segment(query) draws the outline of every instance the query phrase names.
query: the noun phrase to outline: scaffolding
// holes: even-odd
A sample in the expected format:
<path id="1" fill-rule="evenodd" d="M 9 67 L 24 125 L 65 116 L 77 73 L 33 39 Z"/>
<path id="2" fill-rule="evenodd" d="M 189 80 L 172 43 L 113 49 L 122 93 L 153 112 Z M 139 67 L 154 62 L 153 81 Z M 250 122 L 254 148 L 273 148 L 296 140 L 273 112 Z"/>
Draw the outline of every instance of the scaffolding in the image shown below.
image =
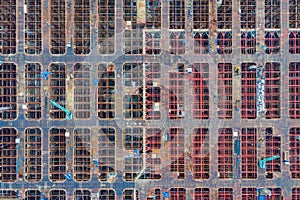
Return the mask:
<path id="1" fill-rule="evenodd" d="M 91 73 L 90 71 L 91 65 L 86 63 L 76 63 L 74 66 L 74 102 L 75 118 L 80 119 L 90 119 L 91 101 Z"/>
<path id="2" fill-rule="evenodd" d="M 266 127 L 265 145 L 266 149 L 265 158 L 268 158 L 274 156 L 281 156 L 281 136 L 275 136 L 273 133 L 273 128 L 269 127 L 267 129 Z M 279 159 L 274 159 L 270 161 L 266 162 L 266 178 L 269 179 L 277 178 L 278 173 L 282 172 L 281 171 L 281 158 L 277 158 Z M 273 175 L 276 174 L 275 176 Z"/>
<path id="3" fill-rule="evenodd" d="M 115 200 L 116 198 L 116 194 L 115 190 L 111 189 L 100 189 L 99 194 L 99 200 Z"/>
<path id="4" fill-rule="evenodd" d="M 192 66 L 192 81 L 193 85 L 192 90 L 193 88 L 192 111 L 192 115 L 194 119 L 208 119 L 209 117 L 209 100 L 210 102 L 209 95 L 209 67 L 208 63 L 194 63 Z"/>
<path id="5" fill-rule="evenodd" d="M 270 63 L 266 63 L 265 66 L 265 73 L 264 71 L 265 77 L 265 83 L 264 90 L 266 114 L 266 119 L 277 119 L 281 117 L 281 113 L 280 115 L 281 109 L 280 93 L 281 89 L 280 87 L 281 83 L 281 80 L 280 63 L 274 62 Z"/>
<path id="6" fill-rule="evenodd" d="M 207 128 L 194 128 L 193 131 L 192 143 L 193 147 L 192 156 L 192 166 L 193 178 L 197 180 L 209 179 L 210 167 L 210 163 L 209 158 L 210 160 L 209 150 L 210 152 L 209 145 L 209 129 Z"/>
<path id="7" fill-rule="evenodd" d="M 300 152 L 300 148 L 299 143 L 300 139 L 299 134 L 300 136 L 300 128 L 298 127 L 291 127 L 289 131 L 289 157 L 290 169 L 291 178 L 296 179 L 300 179 L 300 164 L 299 160 Z"/>
<path id="8" fill-rule="evenodd" d="M 50 76 L 49 80 L 50 88 L 50 99 L 55 102 L 60 104 L 61 106 L 66 107 L 66 84 L 67 70 L 67 66 L 63 63 L 51 63 L 49 69 L 50 67 Z M 53 119 L 65 119 L 66 117 L 66 113 L 62 110 L 55 106 L 51 104 L 50 105 L 50 117 Z"/>
<path id="9" fill-rule="evenodd" d="M 82 182 L 86 182 L 91 180 L 91 132 L 89 128 L 78 128 L 74 129 L 74 161 L 73 165 L 74 173 L 74 179 L 77 181 Z"/>
<path id="10" fill-rule="evenodd" d="M 194 191 L 194 195 L 193 195 L 195 200 L 197 199 L 204 200 L 209 200 L 211 195 L 210 194 L 210 189 L 208 188 L 195 188 Z"/>
<path id="11" fill-rule="evenodd" d="M 299 74 L 300 68 L 300 63 L 296 62 L 291 62 L 289 65 L 289 117 L 292 119 L 296 119 L 300 118 L 300 94 L 299 96 L 300 88 L 300 72 Z"/>
<path id="12" fill-rule="evenodd" d="M 233 200 L 233 188 L 219 188 L 218 191 L 218 200 Z"/>
<path id="13" fill-rule="evenodd" d="M 241 137 L 241 160 L 242 160 L 241 164 L 241 168 L 242 178 L 245 179 L 256 179 L 257 177 L 257 161 L 258 163 L 257 156 L 257 129 L 255 128 L 242 128 Z"/>
<path id="14" fill-rule="evenodd" d="M 123 190 L 122 199 L 125 200 L 139 200 L 139 191 L 136 189 L 125 189 Z"/>
<path id="15" fill-rule="evenodd" d="M 24 151 L 25 161 L 25 180 L 29 182 L 38 182 L 42 180 L 42 166 L 43 168 L 42 160 L 42 152 L 43 148 L 42 141 L 42 130 L 39 128 L 26 128 L 25 131 L 25 147 Z"/>
<path id="16" fill-rule="evenodd" d="M 232 178 L 233 176 L 233 138 L 232 129 L 230 128 L 221 128 L 220 130 L 219 128 L 218 148 L 218 178 L 221 179 L 225 179 Z"/>
<path id="17" fill-rule="evenodd" d="M 168 159 L 170 162 L 169 166 L 170 172 L 175 173 L 175 176 L 179 179 L 184 179 L 185 177 L 185 155 L 184 136 L 184 129 L 182 128 L 170 128 L 169 130 L 169 134 L 170 140 L 168 143 L 168 151 L 169 151 L 168 155 Z"/>
<path id="18" fill-rule="evenodd" d="M 85 189 L 78 189 L 74 190 L 74 200 L 87 200 L 92 199 L 92 195 L 91 190 Z"/>
<path id="19" fill-rule="evenodd" d="M 289 0 L 289 28 L 300 28 L 300 18 L 299 14 L 300 6 L 300 0 Z"/>
<path id="20" fill-rule="evenodd" d="M 90 15 L 90 0 L 76 0 L 74 3 L 74 27 L 73 36 L 74 46 L 73 50 L 75 54 L 80 55 L 86 55 L 90 53 L 91 46 L 90 42 L 91 38 L 90 23 L 91 18 Z"/>
<path id="21" fill-rule="evenodd" d="M 218 63 L 218 118 L 221 119 L 230 119 L 232 118 L 233 100 L 233 93 L 232 88 L 233 90 L 232 81 L 232 64 L 230 63 Z"/>
<path id="22" fill-rule="evenodd" d="M 67 200 L 67 192 L 65 190 L 59 189 L 53 189 L 49 191 L 49 200 L 59 200 L 57 199 L 62 200 Z"/>
<path id="23" fill-rule="evenodd" d="M 42 199 L 42 194 L 40 190 L 35 190 L 29 189 L 31 190 L 26 190 L 25 193 L 25 200 L 37 200 Z"/>
<path id="24" fill-rule="evenodd" d="M 2 63 L 0 66 L 0 104 L 1 108 L 8 108 L 6 109 L 1 111 L 0 114 L 0 119 L 3 120 L 13 120 L 17 118 L 17 68 L 16 64 L 12 63 Z"/>
<path id="25" fill-rule="evenodd" d="M 244 119 L 255 119 L 257 114 L 256 108 L 257 99 L 256 101 L 257 96 L 256 91 L 257 87 L 256 78 L 256 68 L 253 69 L 249 69 L 250 66 L 256 66 L 256 63 L 242 63 L 241 68 L 241 118 Z"/>
<path id="26" fill-rule="evenodd" d="M 1 17 L 0 22 L 1 26 L 0 43 L 0 54 L 5 54 L 3 55 L 11 54 L 15 54 L 17 50 L 17 25 L 16 27 L 17 19 L 17 15 L 16 8 L 17 10 L 16 0 L 5 0 L 0 1 L 0 9 Z"/>
<path id="27" fill-rule="evenodd" d="M 253 199 L 253 200 L 257 199 L 258 195 L 257 194 L 257 188 L 242 188 L 242 200 L 246 200 Z"/>
<path id="28" fill-rule="evenodd" d="M 169 90 L 168 94 L 169 98 L 169 118 L 172 119 L 179 119 L 184 118 L 185 112 L 184 108 L 185 104 L 185 100 L 184 98 L 185 94 L 185 90 L 184 69 L 184 64 L 178 62 L 177 67 L 177 72 L 169 72 Z"/>
<path id="29" fill-rule="evenodd" d="M 67 34 L 66 25 L 66 4 L 65 0 L 50 0 L 50 53 L 54 55 L 61 55 L 66 53 L 66 32 Z"/>
<path id="30" fill-rule="evenodd" d="M 16 141 L 18 133 L 17 134 L 17 129 L 13 128 L 4 127 L 0 129 L 0 146 L 1 144 L 0 152 L 0 166 L 1 164 L 0 173 L 0 181 L 3 182 L 15 182 L 17 179 L 18 170 L 17 167 L 17 145 L 15 141 Z"/>
<path id="31" fill-rule="evenodd" d="M 42 39 L 42 1 L 40 0 L 25 0 L 25 30 L 25 53 L 28 54 L 41 54 L 43 50 Z"/>
<path id="32" fill-rule="evenodd" d="M 28 119 L 38 120 L 41 119 L 42 115 L 42 86 L 41 69 L 41 65 L 38 63 L 29 63 L 25 65 L 25 98 L 26 108 L 25 117 Z"/>
<path id="33" fill-rule="evenodd" d="M 98 39 L 99 53 L 102 54 L 113 54 L 115 51 L 115 0 L 98 0 Z"/>
<path id="34" fill-rule="evenodd" d="M 185 200 L 187 197 L 186 193 L 186 189 L 181 187 L 172 187 L 174 188 L 169 188 L 168 193 L 169 191 L 169 196 L 171 197 L 168 197 L 172 200 Z"/>
<path id="35" fill-rule="evenodd" d="M 98 168 L 98 179 L 101 181 L 107 181 L 115 176 L 116 172 L 116 137 L 116 132 L 114 128 L 110 127 L 103 127 L 98 130 L 98 166 L 96 165 Z"/>
<path id="36" fill-rule="evenodd" d="M 54 182 L 62 182 L 66 179 L 65 175 L 67 172 L 66 167 L 67 157 L 66 159 L 67 154 L 66 139 L 65 133 L 66 135 L 66 129 L 64 128 L 51 128 L 49 131 L 49 152 L 50 156 L 49 161 L 49 176 L 51 181 Z"/>

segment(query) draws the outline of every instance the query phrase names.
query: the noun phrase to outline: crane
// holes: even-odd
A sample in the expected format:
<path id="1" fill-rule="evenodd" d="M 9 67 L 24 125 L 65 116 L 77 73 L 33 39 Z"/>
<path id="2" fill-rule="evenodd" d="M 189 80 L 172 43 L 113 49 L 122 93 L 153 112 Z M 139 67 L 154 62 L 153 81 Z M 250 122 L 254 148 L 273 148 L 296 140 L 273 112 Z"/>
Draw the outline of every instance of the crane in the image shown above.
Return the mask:
<path id="1" fill-rule="evenodd" d="M 263 169 L 267 168 L 266 167 L 265 165 L 266 163 L 266 162 L 280 158 L 280 156 L 277 155 L 263 159 L 259 161 L 259 167 Z"/>

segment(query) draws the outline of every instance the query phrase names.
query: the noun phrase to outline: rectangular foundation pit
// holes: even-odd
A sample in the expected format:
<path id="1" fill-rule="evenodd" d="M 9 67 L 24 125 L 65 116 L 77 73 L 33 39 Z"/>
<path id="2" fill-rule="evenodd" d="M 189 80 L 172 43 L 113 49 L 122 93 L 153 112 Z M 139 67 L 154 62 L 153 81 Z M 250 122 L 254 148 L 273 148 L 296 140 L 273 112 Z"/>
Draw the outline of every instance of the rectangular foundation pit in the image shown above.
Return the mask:
<path id="1" fill-rule="evenodd" d="M 113 54 L 115 51 L 115 0 L 98 0 L 98 39 L 99 53 L 102 54 Z"/>
<path id="2" fill-rule="evenodd" d="M 169 191 L 169 196 L 171 197 L 168 197 L 172 200 L 186 200 L 187 196 L 186 193 L 186 189 L 184 188 L 175 187 L 173 188 L 169 188 L 168 193 Z"/>
<path id="3" fill-rule="evenodd" d="M 232 118 L 233 104 L 233 98 L 232 73 L 232 64 L 230 63 L 219 63 L 218 66 L 218 118 L 221 119 L 230 119 Z"/>
<path id="4" fill-rule="evenodd" d="M 125 156 L 123 162 L 123 167 L 124 171 L 123 175 L 123 179 L 127 181 L 135 181 L 136 179 L 140 174 L 142 170 L 143 166 L 143 159 L 141 154 L 143 153 L 143 129 L 140 127 L 130 127 L 123 129 L 123 148 L 126 150 L 128 155 Z"/>
<path id="5" fill-rule="evenodd" d="M 98 65 L 98 77 L 97 85 L 98 83 L 97 100 L 97 104 L 98 118 L 101 119 L 114 119 L 115 117 L 115 112 L 116 94 L 115 96 L 116 88 L 116 73 L 113 64 L 102 63 Z"/>
<path id="6" fill-rule="evenodd" d="M 0 54 L 8 55 L 17 53 L 17 16 L 17 1 L 15 0 L 4 0 L 0 2 L 0 11 L 1 15 L 0 22 L 1 26 L 0 43 Z M 6 34 L 1 34 L 4 33 Z"/>
<path id="7" fill-rule="evenodd" d="M 232 129 L 230 128 L 221 128 L 220 130 L 219 128 L 218 148 L 218 177 L 221 179 L 225 179 L 232 178 L 233 176 L 233 138 Z"/>
<path id="8" fill-rule="evenodd" d="M 169 118 L 172 119 L 179 119 L 184 118 L 185 114 L 185 97 L 184 99 L 185 94 L 185 90 L 184 73 L 184 64 L 180 63 L 177 64 L 178 70 L 178 72 L 169 72 L 169 89 L 168 93 L 169 99 Z"/>
<path id="9" fill-rule="evenodd" d="M 17 134 L 17 129 L 13 128 L 1 128 L 0 131 L 0 140 L 1 144 L 0 153 L 0 167 L 1 165 L 0 172 L 0 181 L 3 182 L 15 182 L 17 179 L 18 170 L 17 167 L 17 144 L 15 143 L 18 133 Z"/>
<path id="10" fill-rule="evenodd" d="M 257 177 L 257 129 L 255 128 L 242 128 L 241 137 L 241 168 L 242 178 L 245 179 L 256 179 Z"/>
<path id="11" fill-rule="evenodd" d="M 53 74 L 50 74 L 49 82 L 50 84 L 50 92 L 49 90 L 50 99 L 64 107 L 66 107 L 66 86 L 67 70 L 67 66 L 63 63 L 52 63 L 49 68 L 51 69 L 49 71 Z M 66 113 L 52 104 L 50 104 L 50 117 L 53 119 L 65 119 L 66 117 Z"/>
<path id="12" fill-rule="evenodd" d="M 115 190 L 111 189 L 101 189 L 99 192 L 99 199 L 108 200 L 115 200 L 116 198 L 116 194 Z"/>
<path id="13" fill-rule="evenodd" d="M 267 128 L 266 129 L 265 143 L 266 147 L 266 153 L 265 157 L 268 158 L 274 156 L 281 156 L 281 137 L 274 134 L 273 128 L 269 128 L 271 127 Z M 266 162 L 266 178 L 269 179 L 279 178 L 281 171 L 281 165 L 282 161 L 281 157 L 280 158 L 274 159 L 270 161 Z"/>
<path id="14" fill-rule="evenodd" d="M 208 119 L 209 117 L 209 103 L 210 99 L 209 98 L 209 65 L 206 63 L 194 63 L 192 66 L 192 82 L 193 86 L 192 87 L 193 91 L 192 108 L 192 115 L 194 119 Z"/>
<path id="15" fill-rule="evenodd" d="M 195 199 L 206 200 L 210 200 L 210 189 L 208 188 L 195 188 L 194 191 L 194 199 L 197 200 Z"/>
<path id="16" fill-rule="evenodd" d="M 9 200 L 7 199 L 12 200 L 16 200 L 18 199 L 17 194 L 17 192 L 13 190 L 0 190 L 0 199 L 3 200 Z"/>
<path id="17" fill-rule="evenodd" d="M 25 200 L 41 200 L 43 196 L 40 190 L 36 190 L 30 189 L 31 190 L 26 190 L 25 193 Z"/>
<path id="18" fill-rule="evenodd" d="M 67 194 L 65 190 L 59 189 L 52 189 L 51 191 L 50 189 L 49 196 L 49 200 L 59 200 L 57 199 L 62 200 L 67 200 Z"/>
<path id="19" fill-rule="evenodd" d="M 123 190 L 122 199 L 125 200 L 139 200 L 139 191 L 136 189 L 125 189 Z"/>
<path id="20" fill-rule="evenodd" d="M 77 181 L 90 181 L 91 177 L 91 132 L 89 128 L 76 128 L 74 131 L 74 164 L 73 162 L 74 168 L 74 179 Z"/>
<path id="21" fill-rule="evenodd" d="M 80 119 L 88 119 L 90 118 L 91 106 L 91 74 L 90 70 L 91 66 L 89 64 L 85 63 L 76 63 L 74 66 L 74 102 L 75 118 Z"/>
<path id="22" fill-rule="evenodd" d="M 192 143 L 193 147 L 192 156 L 192 167 L 193 177 L 196 181 L 197 180 L 209 179 L 210 166 L 209 143 L 209 129 L 207 128 L 194 128 L 193 131 Z"/>
<path id="23" fill-rule="evenodd" d="M 50 180 L 53 182 L 61 182 L 65 181 L 66 177 L 65 176 L 67 172 L 66 166 L 67 158 L 66 138 L 65 133 L 66 135 L 66 129 L 64 128 L 51 128 L 49 131 L 49 137 L 50 135 L 49 142 L 49 151 L 50 155 L 49 162 L 49 172 Z"/>
<path id="24" fill-rule="evenodd" d="M 184 142 L 184 129 L 182 128 L 170 128 L 169 130 L 169 134 L 170 140 L 168 146 L 168 158 L 170 161 L 169 168 L 171 173 L 174 173 L 174 177 L 176 177 L 179 179 L 184 179 L 185 177 L 185 165 L 186 165 L 185 161 Z"/>
<path id="25" fill-rule="evenodd" d="M 54 55 L 61 55 L 66 53 L 66 45 L 67 47 L 66 38 L 67 33 L 66 24 L 66 1 L 64 0 L 50 0 L 49 5 L 50 3 L 50 53 Z"/>
<path id="26" fill-rule="evenodd" d="M 74 25 L 73 36 L 74 46 L 73 50 L 75 54 L 80 55 L 86 55 L 90 53 L 91 46 L 90 41 L 90 37 L 91 33 L 90 28 L 90 5 L 90 0 L 76 0 L 74 3 Z"/>
<path id="27" fill-rule="evenodd" d="M 257 66 L 256 65 L 255 63 L 242 63 L 241 68 L 241 114 L 241 118 L 246 119 L 255 119 L 257 114 L 256 111 L 256 100 L 257 96 L 256 92 L 257 88 L 256 77 L 256 67 L 253 69 L 249 67 L 253 66 Z"/>
<path id="28" fill-rule="evenodd" d="M 218 200 L 233 200 L 234 198 L 233 193 L 233 189 L 231 188 L 219 188 L 218 191 Z"/>
<path id="29" fill-rule="evenodd" d="M 281 97 L 280 93 L 281 89 L 281 69 L 280 63 L 274 62 L 270 63 L 266 63 L 265 66 L 265 73 L 264 71 L 265 77 L 265 86 L 264 90 L 265 94 L 264 93 L 265 98 L 266 114 L 266 119 L 277 119 L 281 117 L 281 102 L 280 97 Z"/>
<path id="30" fill-rule="evenodd" d="M 41 54 L 43 50 L 42 39 L 42 0 L 25 0 L 26 9 L 25 12 L 25 53 L 27 54 L 34 55 Z"/>
<path id="31" fill-rule="evenodd" d="M 0 119 L 3 120 L 15 120 L 17 117 L 17 68 L 16 64 L 12 63 L 4 63 L 0 65 L 0 107 L 2 110 L 0 113 Z"/>
<path id="32" fill-rule="evenodd" d="M 41 66 L 39 63 L 30 63 L 25 65 L 25 101 L 27 108 L 25 112 L 26 118 L 29 119 L 38 120 L 42 118 L 42 80 L 41 75 L 42 71 Z"/>
<path id="33" fill-rule="evenodd" d="M 98 179 L 101 181 L 108 181 L 112 179 L 116 174 L 116 154 L 115 150 L 116 146 L 116 131 L 114 128 L 110 127 L 103 127 L 98 130 Z"/>
<path id="34" fill-rule="evenodd" d="M 42 169 L 43 165 L 42 160 L 42 152 L 43 148 L 42 141 L 42 130 L 39 128 L 28 128 L 26 129 L 25 130 L 25 180 L 29 182 L 37 182 L 41 181 L 42 177 Z"/>
<path id="35" fill-rule="evenodd" d="M 292 119 L 299 119 L 300 117 L 300 94 L 299 96 L 300 87 L 299 82 L 300 84 L 300 72 L 299 74 L 300 68 L 300 63 L 296 62 L 291 62 L 289 65 L 289 117 Z"/>
<path id="36" fill-rule="evenodd" d="M 78 189 L 74 190 L 74 200 L 91 200 L 92 198 L 92 194 L 90 190 L 86 189 Z M 109 198 L 108 200 L 110 200 Z"/>
<path id="37" fill-rule="evenodd" d="M 299 163 L 300 157 L 300 148 L 299 143 L 300 139 L 299 134 L 300 136 L 300 127 L 291 127 L 289 130 L 289 159 L 290 167 L 289 167 L 291 178 L 296 179 L 300 179 L 300 161 Z"/>

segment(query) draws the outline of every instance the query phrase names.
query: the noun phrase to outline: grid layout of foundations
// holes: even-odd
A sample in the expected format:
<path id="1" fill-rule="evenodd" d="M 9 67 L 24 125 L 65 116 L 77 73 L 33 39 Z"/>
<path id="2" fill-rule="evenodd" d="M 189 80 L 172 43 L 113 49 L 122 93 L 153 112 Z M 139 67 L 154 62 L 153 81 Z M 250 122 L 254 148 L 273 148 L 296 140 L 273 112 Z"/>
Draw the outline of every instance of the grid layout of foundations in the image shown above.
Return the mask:
<path id="1" fill-rule="evenodd" d="M 179 200 L 191 199 L 200 200 L 247 200 L 251 199 L 300 200 L 300 29 L 300 0 L 294 0 L 119 0 L 0 0 L 0 199 L 89 200 L 93 199 L 154 200 L 162 199 Z"/>

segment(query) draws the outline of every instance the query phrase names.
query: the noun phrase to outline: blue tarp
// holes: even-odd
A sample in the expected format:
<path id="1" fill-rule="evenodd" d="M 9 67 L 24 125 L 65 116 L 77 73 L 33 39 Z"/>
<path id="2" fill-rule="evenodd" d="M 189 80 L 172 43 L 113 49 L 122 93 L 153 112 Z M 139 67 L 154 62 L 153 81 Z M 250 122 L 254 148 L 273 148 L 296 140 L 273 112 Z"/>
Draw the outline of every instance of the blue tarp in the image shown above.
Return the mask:
<path id="1" fill-rule="evenodd" d="M 240 140 L 235 140 L 234 143 L 234 153 L 236 153 L 239 157 L 240 153 Z"/>
<path id="2" fill-rule="evenodd" d="M 166 198 L 169 197 L 169 193 L 167 192 L 163 192 L 163 196 Z"/>

